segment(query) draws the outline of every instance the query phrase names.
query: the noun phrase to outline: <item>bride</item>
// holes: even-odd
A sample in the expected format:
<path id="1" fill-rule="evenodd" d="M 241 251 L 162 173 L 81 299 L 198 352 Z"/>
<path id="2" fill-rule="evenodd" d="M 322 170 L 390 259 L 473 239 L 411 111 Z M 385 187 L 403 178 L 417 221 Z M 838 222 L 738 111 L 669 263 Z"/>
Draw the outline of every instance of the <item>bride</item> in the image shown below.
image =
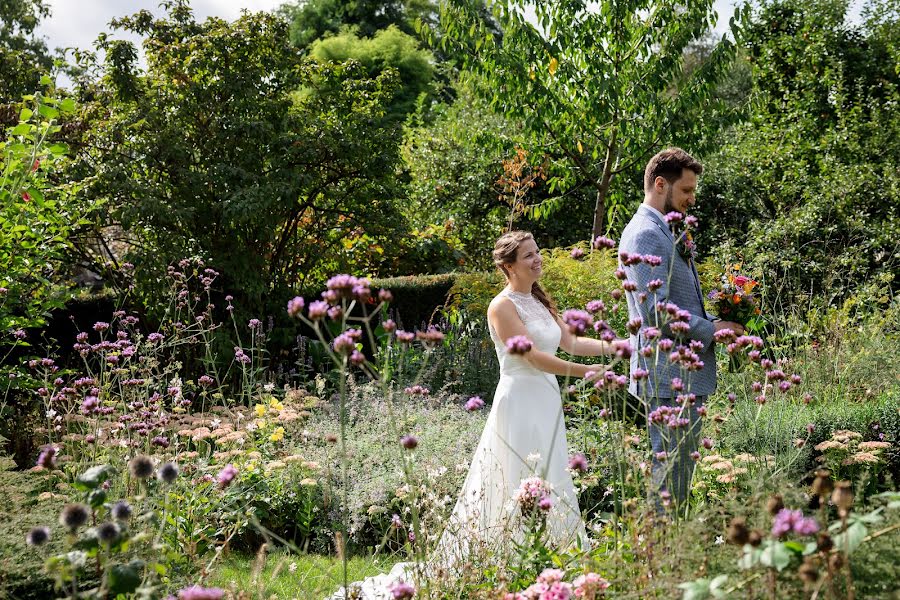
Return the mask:
<path id="1" fill-rule="evenodd" d="M 570 474 L 560 391 L 556 376 L 584 378 L 591 371 L 604 371 L 599 365 L 583 365 L 556 357 L 558 347 L 575 356 L 597 356 L 614 353 L 610 342 L 574 336 L 557 313 L 556 306 L 538 282 L 542 274 L 542 257 L 531 233 L 514 230 L 498 238 L 493 253 L 494 263 L 506 277 L 507 285 L 491 302 L 487 311 L 489 330 L 500 363 L 500 377 L 489 415 L 457 503 L 427 567 L 459 568 L 471 554 L 502 550 L 501 544 L 522 539 L 526 523 L 521 505 L 531 491 L 539 508 L 548 540 L 562 548 L 587 547 L 587 537 Z M 364 580 L 353 597 L 369 600 L 393 598 L 388 589 L 410 576 L 410 563 L 399 563 L 389 573 Z M 331 598 L 344 598 L 343 589 Z"/>

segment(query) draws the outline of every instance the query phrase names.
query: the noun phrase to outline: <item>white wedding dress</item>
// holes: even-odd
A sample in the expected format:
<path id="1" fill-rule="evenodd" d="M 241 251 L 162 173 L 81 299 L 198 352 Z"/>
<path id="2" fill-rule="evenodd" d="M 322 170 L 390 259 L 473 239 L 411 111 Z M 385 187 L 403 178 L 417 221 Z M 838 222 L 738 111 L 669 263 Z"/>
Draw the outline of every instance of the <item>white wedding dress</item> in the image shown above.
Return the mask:
<path id="1" fill-rule="evenodd" d="M 448 570 L 460 566 L 474 553 L 493 552 L 522 539 L 524 524 L 515 496 L 522 479 L 538 475 L 551 485 L 553 505 L 546 515 L 546 535 L 550 542 L 563 548 L 587 547 L 587 537 L 571 477 L 567 469 L 568 455 L 559 385 L 555 376 L 534 368 L 523 358 L 509 353 L 493 328 L 488 327 L 500 362 L 500 378 L 489 415 L 456 505 L 426 568 L 437 566 Z M 556 354 L 561 336 L 560 328 L 548 309 L 533 296 L 504 289 L 501 293 L 512 301 L 536 349 L 551 354 Z M 399 563 L 389 573 L 368 578 L 354 585 L 358 593 L 350 597 L 365 600 L 385 600 L 392 597 L 387 588 L 398 580 L 410 581 L 412 563 Z M 330 600 L 345 599 L 342 587 Z"/>

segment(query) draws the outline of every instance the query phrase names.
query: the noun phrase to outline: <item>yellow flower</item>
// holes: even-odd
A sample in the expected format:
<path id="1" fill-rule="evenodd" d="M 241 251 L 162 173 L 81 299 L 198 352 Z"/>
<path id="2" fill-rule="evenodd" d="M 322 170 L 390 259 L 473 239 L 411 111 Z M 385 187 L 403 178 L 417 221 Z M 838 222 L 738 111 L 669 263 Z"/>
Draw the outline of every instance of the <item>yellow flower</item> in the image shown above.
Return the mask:
<path id="1" fill-rule="evenodd" d="M 270 436 L 270 440 L 273 442 L 278 442 L 282 440 L 284 436 L 284 427 L 277 427 L 274 431 Z"/>
<path id="2" fill-rule="evenodd" d="M 255 413 L 257 417 L 262 417 L 265 415 L 266 411 L 266 407 L 262 404 L 256 404 L 255 407 Z"/>
<path id="3" fill-rule="evenodd" d="M 283 410 L 283 405 L 281 402 L 274 398 L 272 398 L 270 402 L 270 407 L 273 411 L 278 412 L 282 410 Z"/>

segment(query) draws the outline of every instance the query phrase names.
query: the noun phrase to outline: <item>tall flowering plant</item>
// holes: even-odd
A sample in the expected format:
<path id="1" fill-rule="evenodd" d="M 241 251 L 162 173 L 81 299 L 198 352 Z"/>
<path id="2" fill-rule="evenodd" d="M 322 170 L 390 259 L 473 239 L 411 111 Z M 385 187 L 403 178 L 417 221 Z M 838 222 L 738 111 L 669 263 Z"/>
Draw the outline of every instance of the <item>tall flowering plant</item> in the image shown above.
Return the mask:
<path id="1" fill-rule="evenodd" d="M 711 300 L 714 312 L 721 318 L 741 324 L 750 331 L 759 331 L 763 324 L 758 298 L 754 291 L 759 282 L 741 274 L 740 273 L 741 264 L 735 264 L 727 267 L 725 271 L 721 276 L 718 285 L 708 293 L 708 299 Z"/>

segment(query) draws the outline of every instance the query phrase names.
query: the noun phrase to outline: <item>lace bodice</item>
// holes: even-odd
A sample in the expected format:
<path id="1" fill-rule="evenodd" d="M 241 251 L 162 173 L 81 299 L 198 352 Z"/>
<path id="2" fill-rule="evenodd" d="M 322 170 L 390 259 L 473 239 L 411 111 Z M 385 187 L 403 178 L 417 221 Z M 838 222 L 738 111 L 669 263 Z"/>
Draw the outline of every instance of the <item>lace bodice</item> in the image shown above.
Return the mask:
<path id="1" fill-rule="evenodd" d="M 536 298 L 531 294 L 522 293 L 505 289 L 498 294 L 512 301 L 520 318 L 528 331 L 528 336 L 534 344 L 535 348 L 554 355 L 559 347 L 561 336 L 561 330 L 549 310 Z M 533 367 L 521 357 L 509 354 L 504 343 L 489 322 L 489 331 L 491 339 L 494 343 L 500 365 L 500 373 L 508 375 L 514 372 L 528 371 L 533 374 L 544 373 Z"/>

